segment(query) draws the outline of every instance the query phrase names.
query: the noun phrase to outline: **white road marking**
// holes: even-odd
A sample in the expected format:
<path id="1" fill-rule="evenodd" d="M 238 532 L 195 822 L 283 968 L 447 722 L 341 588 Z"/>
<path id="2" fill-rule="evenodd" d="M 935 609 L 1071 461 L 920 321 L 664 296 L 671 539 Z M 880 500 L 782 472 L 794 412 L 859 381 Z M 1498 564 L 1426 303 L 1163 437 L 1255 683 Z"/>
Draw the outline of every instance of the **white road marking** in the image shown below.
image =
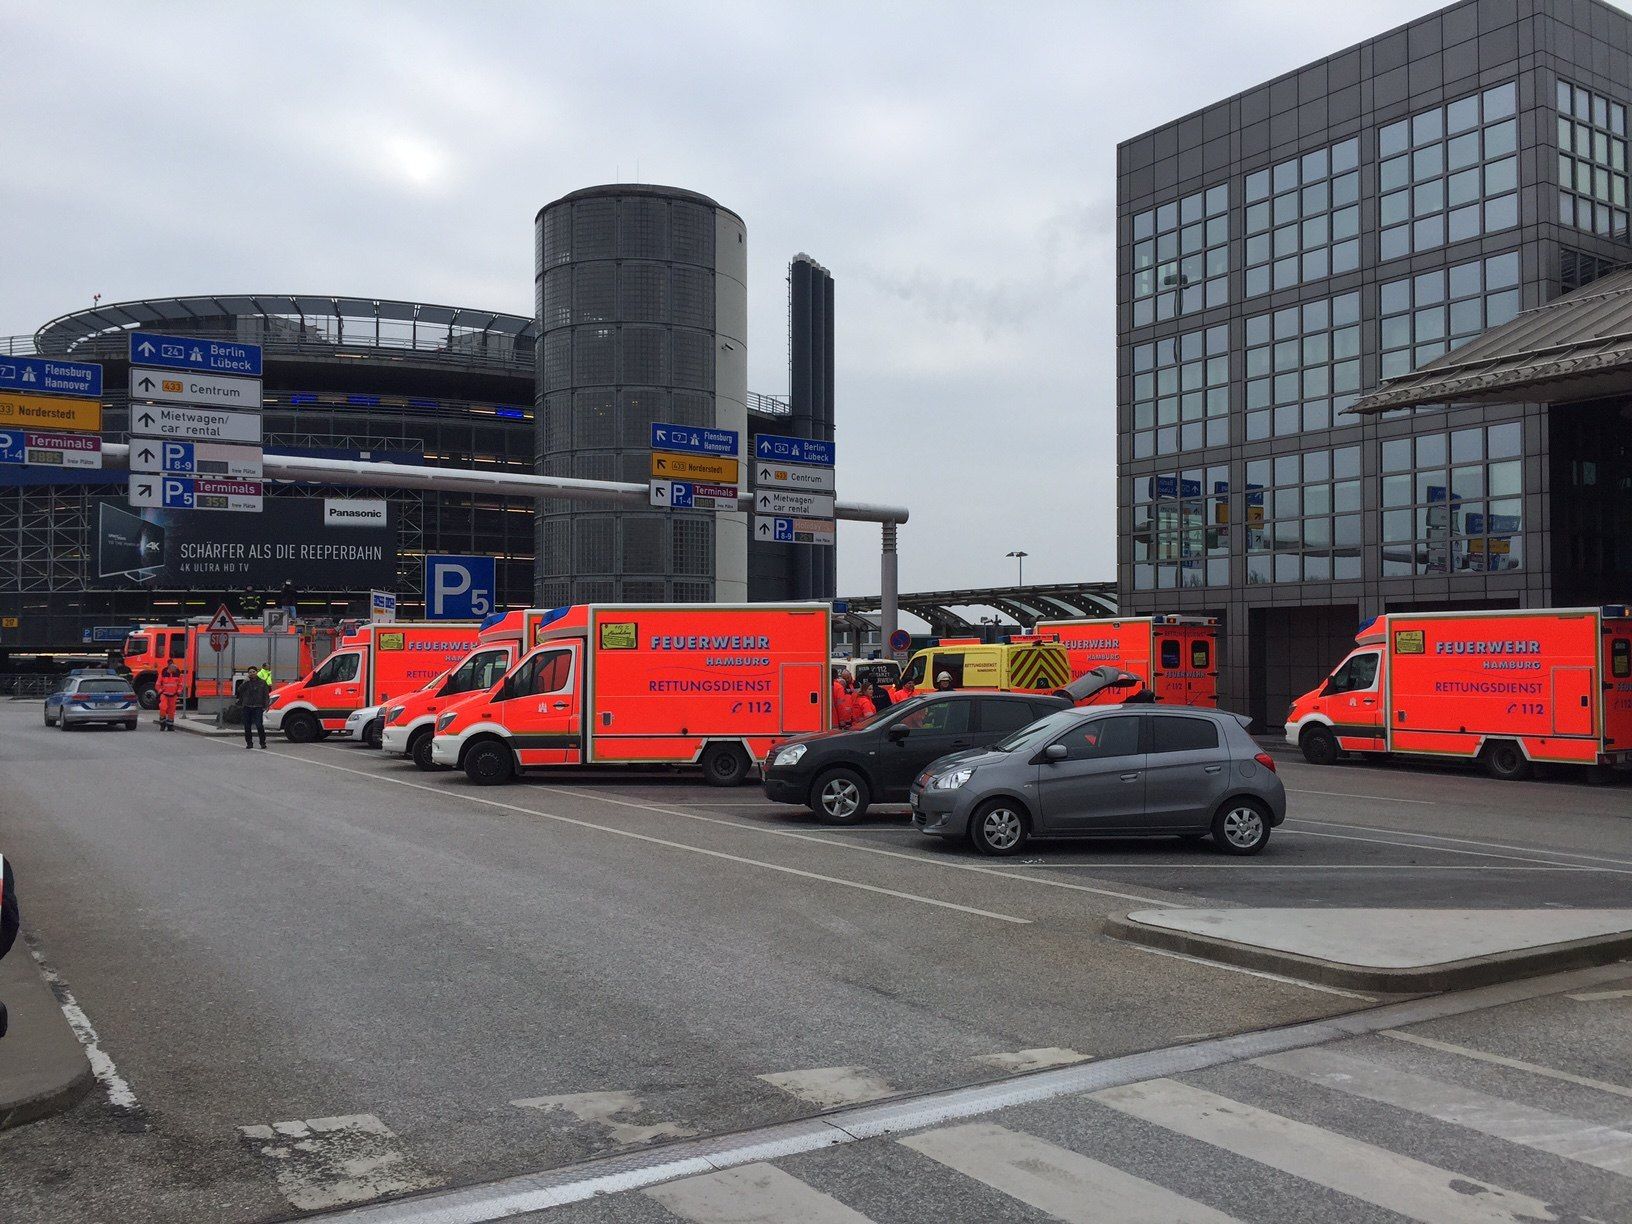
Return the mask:
<path id="1" fill-rule="evenodd" d="M 873 1101 L 897 1095 L 898 1090 L 866 1067 L 854 1066 L 825 1067 L 758 1075 L 757 1078 L 796 1098 L 824 1109 Z"/>
<path id="2" fill-rule="evenodd" d="M 1592 1002 L 1625 999 L 1632 998 L 1632 990 L 1612 990 L 1606 991 L 1581 993 L 1567 995 L 1571 1000 L 1582 1002 Z"/>
<path id="3" fill-rule="evenodd" d="M 1387 802 L 1426 806 L 1439 806 L 1441 802 L 1397 797 L 1346 792 L 1335 792 L 1298 787 L 1288 786 L 1286 788 L 1289 794 L 1303 794 Z"/>
<path id="4" fill-rule="evenodd" d="M 374 1115 L 364 1114 L 239 1127 L 240 1136 L 263 1156 L 274 1162 L 279 1189 L 294 1208 L 307 1211 L 329 1209 L 365 1202 L 384 1196 L 425 1189 L 440 1184 L 440 1179 L 427 1174 L 395 1147 L 395 1134 Z"/>
<path id="5" fill-rule="evenodd" d="M 1135 894 L 1075 884 L 965 863 L 926 857 L 922 854 L 912 854 L 781 829 L 717 818 L 636 801 L 610 797 L 602 794 L 556 786 L 542 788 L 575 796 L 731 828 L 798 840 L 851 851 L 905 860 L 921 866 L 969 872 L 1045 886 L 1145 903 L 1164 899 L 1146 894 Z"/>
<path id="6" fill-rule="evenodd" d="M 973 1123 L 929 1131 L 900 1139 L 899 1143 L 972 1179 L 1069 1224 L 1099 1224 L 1106 1221 L 1128 1224 L 1233 1224 L 1235 1218 L 1172 1191 L 1033 1136 L 993 1124 Z"/>
<path id="7" fill-rule="evenodd" d="M 1413 1219 L 1434 1224 L 1525 1224 L 1558 1219 L 1547 1203 L 1345 1136 L 1165 1078 L 1091 1093 L 1089 1098 L 1118 1111 Z"/>
<path id="8" fill-rule="evenodd" d="M 1417 842 L 1392 841 L 1385 838 L 1356 836 L 1351 834 L 1326 833 L 1305 829 L 1293 829 L 1284 826 L 1276 832 L 1281 836 L 1303 836 L 1350 841 L 1415 849 L 1432 853 L 1461 855 L 1553 866 L 1560 866 L 1555 860 L 1528 855 L 1501 854 L 1486 850 L 1468 850 L 1450 846 L 1428 845 Z M 1632 875 L 1632 865 L 1624 867 L 1608 866 L 1594 866 L 1592 870 L 1608 873 Z M 1552 851 L 1539 851 L 1538 854 L 1552 854 Z"/>
<path id="9" fill-rule="evenodd" d="M 1406 864 L 1280 863 L 1240 862 L 1212 863 L 1179 861 L 1163 862 L 1041 862 L 1025 864 L 1032 868 L 1097 870 L 1121 868 L 1140 868 L 1152 870 L 1223 870 L 1237 873 L 1245 871 L 1337 871 L 1422 871 L 1426 872 L 1475 871 L 1519 873 L 1576 872 L 1600 872 L 1613 869 L 1587 865 L 1506 866 L 1490 864 Z M 1435 853 L 1435 847 L 1414 847 Z M 1286 830 L 1295 834 L 1299 830 Z"/>
<path id="10" fill-rule="evenodd" d="M 429 793 L 443 800 L 452 799 L 547 820 L 793 876 L 841 886 L 1012 924 L 1030 925 L 1031 919 L 985 910 L 914 894 L 731 854 L 521 806 L 479 797 L 386 775 L 279 752 L 276 759 L 300 765 L 312 765 Z M 738 828 L 751 827 L 721 821 Z"/>
<path id="11" fill-rule="evenodd" d="M 1043 1047 L 1004 1053 L 997 1053 L 975 1057 L 974 1061 L 985 1064 L 1012 1074 L 1070 1065 L 1090 1060 L 1092 1056 L 1068 1048 L 1056 1047 Z"/>
<path id="12" fill-rule="evenodd" d="M 1559 1114 L 1457 1085 L 1332 1051 L 1310 1049 L 1280 1053 L 1254 1060 L 1256 1064 L 1304 1081 L 1433 1118 L 1517 1144 L 1626 1176 L 1632 1175 L 1632 1133 Z"/>
<path id="13" fill-rule="evenodd" d="M 754 1163 L 723 1171 L 709 1173 L 646 1190 L 646 1194 L 679 1218 L 701 1224 L 871 1224 L 870 1219 L 770 1164 Z"/>
<path id="14" fill-rule="evenodd" d="M 1393 1029 L 1380 1030 L 1381 1035 L 1459 1056 L 1510 1068 L 1632 1099 L 1632 1087 L 1602 1081 L 1533 1063 Z"/>
<path id="15" fill-rule="evenodd" d="M 627 1116 L 647 1112 L 646 1107 L 639 1097 L 628 1091 L 601 1092 L 557 1095 L 514 1100 L 509 1103 L 516 1107 L 567 1112 L 582 1122 L 602 1128 L 618 1143 L 624 1145 L 644 1143 L 658 1139 L 691 1137 L 698 1133 L 695 1129 L 670 1122 L 663 1122 L 645 1125 L 627 1120 Z"/>
<path id="16" fill-rule="evenodd" d="M 1315 991 L 1370 1002 L 1376 1002 L 1373 996 L 1268 972 L 1211 960 L 1169 950 L 1150 947 L 1140 944 L 1130 943 L 1125 946 L 1150 954 L 1181 960 L 1215 969 L 1239 973 Z"/>
<path id="17" fill-rule="evenodd" d="M 1425 849 L 1434 848 L 1427 843 L 1445 842 L 1535 854 L 1544 854 L 1557 858 L 1572 858 L 1621 866 L 1632 867 L 1632 859 L 1609 857 L 1601 855 L 1533 847 L 1509 843 L 1500 843 L 1460 837 L 1310 818 L 1298 816 L 1289 818 L 1292 822 L 1357 831 L 1390 834 L 1413 840 L 1397 843 Z"/>
<path id="18" fill-rule="evenodd" d="M 42 952 L 30 935 L 24 941 L 35 964 L 45 980 L 72 1030 L 84 1049 L 94 1077 L 102 1086 L 110 1105 L 127 1112 L 141 1112 L 141 1107 L 132 1089 L 119 1072 L 111 1056 L 101 1048 L 99 1034 L 65 981 L 45 959 Z"/>

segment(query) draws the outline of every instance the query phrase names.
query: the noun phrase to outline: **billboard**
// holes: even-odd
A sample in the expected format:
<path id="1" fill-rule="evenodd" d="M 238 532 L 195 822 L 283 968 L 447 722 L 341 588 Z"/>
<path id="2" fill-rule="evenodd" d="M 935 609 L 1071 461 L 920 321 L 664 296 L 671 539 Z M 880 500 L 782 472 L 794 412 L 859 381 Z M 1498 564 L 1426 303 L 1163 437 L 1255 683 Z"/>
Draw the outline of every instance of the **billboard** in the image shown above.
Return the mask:
<path id="1" fill-rule="evenodd" d="M 224 590 L 279 588 L 286 580 L 303 590 L 357 591 L 395 588 L 397 552 L 394 508 L 385 502 L 362 502 L 369 514 L 346 515 L 347 499 L 269 497 L 262 513 L 228 515 L 160 509 L 135 510 L 110 500 L 99 503 L 94 568 L 87 576 L 88 587 L 117 587 L 138 584 L 161 589 Z"/>

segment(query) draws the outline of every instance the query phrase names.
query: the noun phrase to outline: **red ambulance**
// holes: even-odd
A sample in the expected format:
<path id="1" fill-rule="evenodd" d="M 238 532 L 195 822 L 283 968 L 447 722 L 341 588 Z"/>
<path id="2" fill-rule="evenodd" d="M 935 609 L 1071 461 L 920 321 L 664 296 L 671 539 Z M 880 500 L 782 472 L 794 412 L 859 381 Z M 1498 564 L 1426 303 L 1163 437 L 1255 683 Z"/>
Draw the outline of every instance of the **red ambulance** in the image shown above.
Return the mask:
<path id="1" fill-rule="evenodd" d="M 534 634 L 538 642 L 492 690 L 467 697 L 438 716 L 431 754 L 434 764 L 462 767 L 477 784 L 500 784 L 526 768 L 582 764 L 699 765 L 709 783 L 722 786 L 740 784 L 775 742 L 789 734 L 823 730 L 830 724 L 829 607 L 825 603 L 721 605 L 580 605 L 554 610 Z"/>
<path id="2" fill-rule="evenodd" d="M 365 625 L 343 639 L 340 646 L 303 679 L 274 689 L 265 717 L 267 730 L 281 730 L 291 742 L 304 743 L 344 729 L 347 717 L 355 710 L 384 703 L 396 696 L 417 690 L 458 663 L 476 643 L 478 628 L 472 622 L 400 622 Z"/>
<path id="3" fill-rule="evenodd" d="M 1372 621 L 1357 636 L 1357 646 L 1321 686 L 1296 699 L 1287 713 L 1286 737 L 1313 764 L 1332 764 L 1344 752 L 1406 754 L 1479 760 L 1494 778 L 1525 779 L 1536 763 L 1594 765 L 1632 762 L 1632 607 L 1600 608 L 1387 614 Z"/>
<path id="4" fill-rule="evenodd" d="M 479 631 L 476 646 L 455 666 L 423 688 L 398 699 L 385 710 L 381 746 L 388 754 L 408 756 L 419 769 L 430 770 L 437 768 L 431 760 L 431 744 L 436 718 L 452 706 L 453 702 L 473 692 L 486 692 L 511 669 L 518 657 L 535 642 L 538 628 L 549 621 L 550 613 L 542 609 L 511 610 Z"/>
<path id="5" fill-rule="evenodd" d="M 1217 619 L 1164 615 L 1146 617 L 1096 618 L 1039 621 L 1033 630 L 1037 636 L 1057 641 L 1066 648 L 1073 679 L 1103 665 L 1118 667 L 1143 679 L 1162 704 L 1217 707 Z"/>

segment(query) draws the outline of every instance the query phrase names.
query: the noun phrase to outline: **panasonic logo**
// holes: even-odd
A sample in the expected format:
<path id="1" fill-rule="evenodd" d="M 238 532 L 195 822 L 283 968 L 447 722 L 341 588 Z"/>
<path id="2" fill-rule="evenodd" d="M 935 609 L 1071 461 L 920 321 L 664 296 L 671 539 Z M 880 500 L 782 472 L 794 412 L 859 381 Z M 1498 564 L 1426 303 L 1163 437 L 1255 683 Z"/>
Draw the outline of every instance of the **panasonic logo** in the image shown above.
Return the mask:
<path id="1" fill-rule="evenodd" d="M 1497 639 L 1493 640 L 1441 641 L 1435 643 L 1434 653 L 1440 655 L 1532 655 L 1541 653 L 1541 643 L 1534 640 Z"/>
<path id="2" fill-rule="evenodd" d="M 691 650 L 769 650 L 771 641 L 767 636 L 671 636 L 653 635 L 650 640 L 652 650 L 686 651 Z"/>

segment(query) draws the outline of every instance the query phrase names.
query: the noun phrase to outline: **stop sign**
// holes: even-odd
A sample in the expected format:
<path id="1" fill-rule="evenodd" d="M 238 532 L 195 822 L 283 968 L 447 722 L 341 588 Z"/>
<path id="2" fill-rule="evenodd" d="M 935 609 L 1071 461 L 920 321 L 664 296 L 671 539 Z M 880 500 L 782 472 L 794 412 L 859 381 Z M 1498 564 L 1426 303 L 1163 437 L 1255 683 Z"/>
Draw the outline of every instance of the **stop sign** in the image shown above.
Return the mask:
<path id="1" fill-rule="evenodd" d="M 212 649 L 217 652 L 224 651 L 227 647 L 229 641 L 227 632 L 211 632 L 209 635 L 209 643 Z"/>

